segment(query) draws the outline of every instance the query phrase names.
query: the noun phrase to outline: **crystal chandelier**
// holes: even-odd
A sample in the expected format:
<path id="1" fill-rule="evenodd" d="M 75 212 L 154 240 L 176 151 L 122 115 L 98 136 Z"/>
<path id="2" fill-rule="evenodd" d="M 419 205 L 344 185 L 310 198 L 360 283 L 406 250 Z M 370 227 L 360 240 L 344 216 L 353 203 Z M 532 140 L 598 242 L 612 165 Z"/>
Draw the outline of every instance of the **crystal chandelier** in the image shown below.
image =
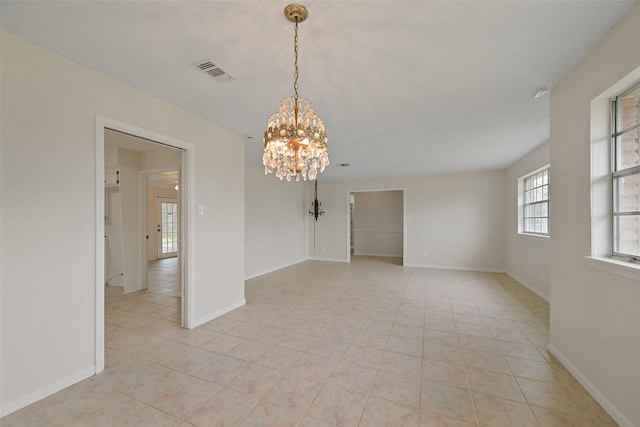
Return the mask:
<path id="1" fill-rule="evenodd" d="M 298 24 L 306 20 L 308 12 L 304 6 L 297 4 L 289 4 L 284 11 L 285 17 L 294 24 L 294 51 L 295 61 L 294 84 L 294 96 L 283 99 L 278 112 L 272 115 L 268 122 L 268 127 L 264 134 L 264 146 L 263 163 L 265 167 L 265 175 L 275 171 L 278 178 L 299 181 L 301 176 L 303 180 L 315 180 L 319 169 L 321 173 L 329 163 L 327 148 L 327 139 L 322 119 L 316 115 L 308 99 L 298 97 Z"/>

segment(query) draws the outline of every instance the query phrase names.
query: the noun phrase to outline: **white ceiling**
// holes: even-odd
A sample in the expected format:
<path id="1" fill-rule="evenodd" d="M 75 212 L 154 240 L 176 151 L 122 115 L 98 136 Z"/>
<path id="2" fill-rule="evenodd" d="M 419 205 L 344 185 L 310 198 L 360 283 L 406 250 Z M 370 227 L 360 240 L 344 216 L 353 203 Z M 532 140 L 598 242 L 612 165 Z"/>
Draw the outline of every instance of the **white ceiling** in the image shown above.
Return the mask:
<path id="1" fill-rule="evenodd" d="M 549 138 L 549 95 L 534 99 L 533 94 L 540 86 L 554 87 L 632 5 L 633 1 L 598 0 L 568 1 L 563 0 L 449 1 L 306 1 L 310 19 L 300 25 L 300 95 L 311 100 L 317 113 L 325 120 L 332 164 L 319 179 L 365 178 L 504 168 Z M 286 1 L 1 1 L 0 26 L 4 30 L 245 136 L 247 161 L 261 162 L 262 136 L 268 117 L 277 110 L 280 100 L 293 94 L 293 25 L 282 16 Z M 212 58 L 238 78 L 233 82 L 219 83 L 192 65 L 203 58 Z M 338 163 L 350 163 L 350 168 L 339 168 Z"/>
<path id="2" fill-rule="evenodd" d="M 104 139 L 105 149 L 115 148 L 119 147 L 138 152 L 148 152 L 156 150 L 175 150 L 174 148 L 170 148 L 161 144 L 120 132 L 109 129 L 105 129 L 105 137 Z M 148 178 L 148 184 L 150 187 L 174 189 L 179 181 L 179 173 L 177 169 L 172 171 L 152 172 L 147 174 Z"/>
<path id="3" fill-rule="evenodd" d="M 148 184 L 150 187 L 175 189 L 178 184 L 179 180 L 179 176 L 178 171 L 170 171 L 168 172 L 164 172 L 152 173 L 148 175 Z"/>
<path id="4" fill-rule="evenodd" d="M 159 149 L 173 150 L 173 148 L 169 148 L 162 145 L 162 144 L 153 142 L 146 139 L 134 136 L 110 129 L 105 129 L 105 138 L 104 136 L 105 149 L 114 148 L 119 147 L 134 151 L 141 152 L 149 151 Z"/>

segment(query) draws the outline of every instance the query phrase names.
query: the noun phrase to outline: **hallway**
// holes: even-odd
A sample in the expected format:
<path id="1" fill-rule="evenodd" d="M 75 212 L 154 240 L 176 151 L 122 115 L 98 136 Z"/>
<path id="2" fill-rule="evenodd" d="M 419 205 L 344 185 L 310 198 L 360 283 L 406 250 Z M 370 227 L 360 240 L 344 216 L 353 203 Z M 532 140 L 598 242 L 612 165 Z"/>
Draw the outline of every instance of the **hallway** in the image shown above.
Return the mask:
<path id="1" fill-rule="evenodd" d="M 150 292 L 173 297 L 179 297 L 177 279 L 177 267 L 178 257 L 170 257 L 172 258 L 167 258 L 150 261 L 148 265 L 148 289 Z"/>
<path id="2" fill-rule="evenodd" d="M 127 330 L 136 330 L 148 327 L 155 331 L 161 325 L 169 327 L 180 326 L 181 317 L 180 310 L 181 300 L 178 296 L 176 275 L 177 258 L 167 258 L 149 262 L 148 279 L 148 290 L 123 295 L 122 288 L 109 286 L 105 287 L 105 333 L 107 352 L 110 347 L 110 342 L 118 337 L 123 328 Z"/>

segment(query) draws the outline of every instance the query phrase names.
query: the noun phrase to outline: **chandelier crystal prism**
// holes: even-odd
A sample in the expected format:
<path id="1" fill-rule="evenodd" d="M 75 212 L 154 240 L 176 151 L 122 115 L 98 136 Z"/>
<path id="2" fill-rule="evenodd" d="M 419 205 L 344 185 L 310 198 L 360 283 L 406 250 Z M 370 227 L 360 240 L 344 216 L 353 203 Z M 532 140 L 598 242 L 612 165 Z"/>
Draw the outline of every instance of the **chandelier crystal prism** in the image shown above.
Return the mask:
<path id="1" fill-rule="evenodd" d="M 330 164 L 327 149 L 327 139 L 323 120 L 313 110 L 312 105 L 307 99 L 298 97 L 298 24 L 304 21 L 308 16 L 308 10 L 303 6 L 295 3 L 287 6 L 284 11 L 285 17 L 294 24 L 294 54 L 295 58 L 294 87 L 294 96 L 283 99 L 278 111 L 269 118 L 268 127 L 264 134 L 264 145 L 263 164 L 265 168 L 265 175 L 275 172 L 280 180 L 294 181 L 316 179 L 318 171 L 322 172 Z"/>

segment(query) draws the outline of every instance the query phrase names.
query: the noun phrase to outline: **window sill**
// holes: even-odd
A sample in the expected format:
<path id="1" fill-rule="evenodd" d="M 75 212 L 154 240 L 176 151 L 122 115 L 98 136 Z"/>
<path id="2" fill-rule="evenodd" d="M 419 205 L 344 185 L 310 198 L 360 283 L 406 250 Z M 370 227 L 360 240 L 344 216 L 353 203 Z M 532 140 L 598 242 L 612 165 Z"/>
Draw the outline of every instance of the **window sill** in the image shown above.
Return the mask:
<path id="1" fill-rule="evenodd" d="M 640 282 L 640 264 L 636 264 L 631 262 L 623 261 L 605 257 L 600 257 L 586 256 L 585 258 L 590 267 L 626 278 Z"/>
<path id="2" fill-rule="evenodd" d="M 529 238 L 529 237 L 541 239 L 550 239 L 550 235 L 543 235 L 526 233 L 518 232 L 518 236 L 526 237 Z"/>

